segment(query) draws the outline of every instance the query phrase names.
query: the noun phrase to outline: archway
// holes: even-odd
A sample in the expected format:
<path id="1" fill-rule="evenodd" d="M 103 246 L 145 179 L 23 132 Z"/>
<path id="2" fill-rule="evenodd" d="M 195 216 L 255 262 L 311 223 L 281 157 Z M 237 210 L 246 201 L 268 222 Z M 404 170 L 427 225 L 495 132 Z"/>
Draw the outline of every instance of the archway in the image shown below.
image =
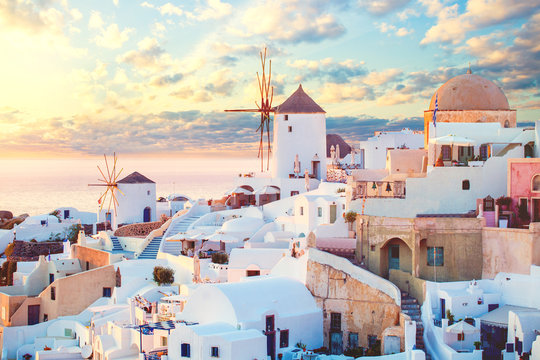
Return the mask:
<path id="1" fill-rule="evenodd" d="M 388 240 L 380 249 L 380 272 L 382 276 L 388 278 L 391 270 L 398 270 L 412 274 L 412 249 L 401 239 L 396 237 Z"/>
<path id="2" fill-rule="evenodd" d="M 143 212 L 143 222 L 150 222 L 151 220 L 151 209 L 150 207 L 146 207 Z"/>

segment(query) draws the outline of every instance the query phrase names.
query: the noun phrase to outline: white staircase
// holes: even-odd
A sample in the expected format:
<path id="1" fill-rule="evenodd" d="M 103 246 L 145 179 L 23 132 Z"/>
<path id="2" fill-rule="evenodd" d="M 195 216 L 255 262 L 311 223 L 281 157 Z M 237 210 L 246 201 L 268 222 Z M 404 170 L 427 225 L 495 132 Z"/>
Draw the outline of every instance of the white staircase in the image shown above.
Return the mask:
<path id="1" fill-rule="evenodd" d="M 169 227 L 164 236 L 164 238 L 172 236 L 180 232 L 186 232 L 193 223 L 198 220 L 202 216 L 189 216 L 191 217 L 181 218 L 173 223 Z M 182 243 L 179 241 L 169 241 L 165 240 L 160 251 L 174 255 L 180 255 L 182 247 Z"/>

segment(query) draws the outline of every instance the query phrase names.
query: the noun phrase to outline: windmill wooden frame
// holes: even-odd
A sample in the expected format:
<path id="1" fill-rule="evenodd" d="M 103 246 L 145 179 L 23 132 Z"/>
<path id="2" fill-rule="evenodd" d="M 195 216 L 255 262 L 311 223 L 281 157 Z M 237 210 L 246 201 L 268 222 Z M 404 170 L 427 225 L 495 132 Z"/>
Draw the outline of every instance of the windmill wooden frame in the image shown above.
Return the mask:
<path id="1" fill-rule="evenodd" d="M 96 179 L 102 183 L 95 184 L 88 184 L 88 186 L 99 186 L 106 187 L 106 189 L 98 199 L 98 204 L 100 204 L 100 213 L 102 210 L 104 205 L 107 200 L 107 197 L 109 197 L 108 209 L 107 212 L 110 213 L 111 207 L 113 204 L 115 217 L 117 212 L 117 207 L 119 204 L 117 198 L 115 194 L 115 190 L 119 192 L 123 195 L 125 194 L 119 189 L 118 190 L 117 180 L 123 170 L 123 168 L 116 174 L 117 157 L 115 153 L 113 153 L 113 162 L 112 169 L 110 169 L 108 164 L 107 157 L 104 153 L 104 156 L 107 173 L 105 174 L 98 165 L 97 167 L 102 177 L 101 179 Z"/>
<path id="2" fill-rule="evenodd" d="M 271 122 L 270 114 L 275 112 L 275 108 L 272 108 L 273 94 L 273 86 L 271 86 L 271 60 L 269 60 L 269 70 L 267 75 L 266 72 L 266 66 L 267 50 L 265 47 L 264 52 L 260 51 L 260 58 L 262 69 L 262 75 L 261 77 L 257 71 L 257 77 L 260 96 L 260 105 L 255 101 L 257 109 L 244 109 L 224 110 L 227 112 L 257 112 L 261 114 L 259 127 L 257 128 L 256 132 L 260 132 L 259 148 L 258 153 L 258 157 L 261 158 L 261 171 L 264 171 L 264 133 L 266 128 L 267 138 L 267 171 L 269 168 L 270 156 L 271 152 L 270 133 L 270 120 Z"/>

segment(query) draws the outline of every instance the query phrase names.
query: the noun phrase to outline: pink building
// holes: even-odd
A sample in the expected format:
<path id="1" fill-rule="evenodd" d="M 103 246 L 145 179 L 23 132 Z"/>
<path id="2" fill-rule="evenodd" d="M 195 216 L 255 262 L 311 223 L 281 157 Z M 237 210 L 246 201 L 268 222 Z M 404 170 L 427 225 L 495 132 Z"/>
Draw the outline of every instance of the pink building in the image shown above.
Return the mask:
<path id="1" fill-rule="evenodd" d="M 508 171 L 507 192 L 508 196 L 512 198 L 512 207 L 517 215 L 518 207 L 522 204 L 526 204 L 527 210 L 530 216 L 530 222 L 540 222 L 540 158 L 525 158 L 521 159 L 508 159 Z"/>

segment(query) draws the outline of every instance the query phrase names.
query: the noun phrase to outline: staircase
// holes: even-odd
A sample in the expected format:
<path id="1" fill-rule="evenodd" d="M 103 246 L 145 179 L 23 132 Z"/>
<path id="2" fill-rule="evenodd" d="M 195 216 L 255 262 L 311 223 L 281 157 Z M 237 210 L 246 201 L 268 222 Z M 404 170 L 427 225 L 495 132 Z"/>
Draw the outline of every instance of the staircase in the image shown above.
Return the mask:
<path id="1" fill-rule="evenodd" d="M 411 296 L 406 292 L 401 291 L 401 312 L 410 316 L 411 320 L 416 321 L 416 348 L 424 351 L 425 353 L 425 348 L 423 338 L 424 327 L 421 318 L 421 311 L 417 299 Z M 426 360 L 430 360 L 431 358 L 426 352 L 426 359 Z"/>
<path id="2" fill-rule="evenodd" d="M 118 237 L 114 236 L 110 236 L 110 238 L 113 244 L 112 252 L 119 251 L 123 251 L 123 249 L 118 239 Z"/>
<path id="3" fill-rule="evenodd" d="M 175 222 L 172 226 L 170 226 L 166 233 L 166 237 L 172 236 L 180 232 L 186 232 L 191 224 L 200 218 L 200 216 L 193 216 L 185 218 Z M 182 248 L 182 243 L 179 241 L 165 241 L 163 245 L 162 252 L 168 253 L 174 255 L 180 255 Z"/>
<path id="4" fill-rule="evenodd" d="M 164 238 L 161 236 L 155 236 L 145 248 L 142 253 L 138 256 L 138 259 L 156 259 L 158 253 L 162 238 Z"/>

